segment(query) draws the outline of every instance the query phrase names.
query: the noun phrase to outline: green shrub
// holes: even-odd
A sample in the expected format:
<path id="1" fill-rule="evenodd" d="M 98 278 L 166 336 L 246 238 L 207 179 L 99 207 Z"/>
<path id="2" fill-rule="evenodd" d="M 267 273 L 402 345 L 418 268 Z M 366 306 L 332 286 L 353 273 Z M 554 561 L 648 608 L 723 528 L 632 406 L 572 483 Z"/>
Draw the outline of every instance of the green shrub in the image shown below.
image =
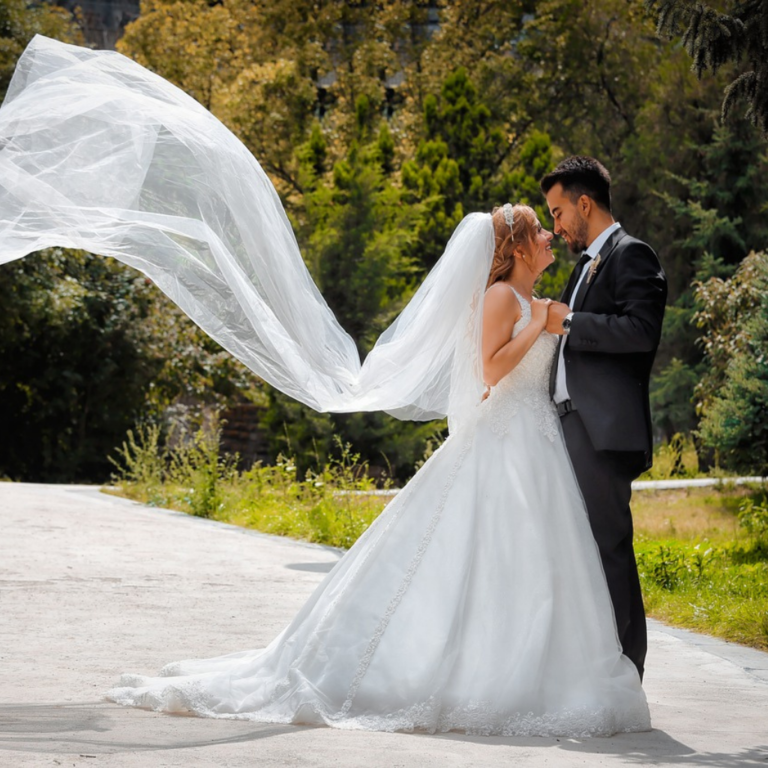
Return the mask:
<path id="1" fill-rule="evenodd" d="M 121 494 L 148 504 L 176 509 L 198 516 L 242 525 L 267 532 L 345 548 L 350 547 L 380 513 L 386 501 L 373 493 L 378 487 L 368 473 L 368 466 L 349 445 L 334 437 L 335 451 L 319 471 L 308 471 L 301 479 L 294 459 L 279 456 L 275 465 L 255 465 L 245 473 L 236 471 L 236 457 L 220 456 L 220 429 L 214 424 L 190 436 L 183 434 L 169 437 L 163 445 L 159 427 L 140 426 L 130 432 L 112 462 L 117 470 L 113 478 Z"/>
<path id="2" fill-rule="evenodd" d="M 750 534 L 759 539 L 764 539 L 768 541 L 768 498 L 764 497 L 759 501 L 754 499 L 750 499 L 741 506 L 738 514 L 740 525 Z"/>

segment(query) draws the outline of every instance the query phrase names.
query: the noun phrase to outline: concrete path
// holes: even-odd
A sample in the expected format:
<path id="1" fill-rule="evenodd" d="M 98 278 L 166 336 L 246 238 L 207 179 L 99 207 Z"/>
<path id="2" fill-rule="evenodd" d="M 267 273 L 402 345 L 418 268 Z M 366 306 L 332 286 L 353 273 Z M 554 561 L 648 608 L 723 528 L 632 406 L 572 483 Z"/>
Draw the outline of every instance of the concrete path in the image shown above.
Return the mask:
<path id="1" fill-rule="evenodd" d="M 100 698 L 123 671 L 153 673 L 167 661 L 263 646 L 284 626 L 339 555 L 335 550 L 249 532 L 105 496 L 93 488 L 0 483 L 0 766 L 196 767 L 201 766 L 404 766 L 551 766 L 768 766 L 768 655 L 652 623 L 646 685 L 655 731 L 606 739 L 476 738 L 454 733 L 434 736 L 339 731 L 328 728 L 259 725 L 166 715 L 118 707 Z"/>

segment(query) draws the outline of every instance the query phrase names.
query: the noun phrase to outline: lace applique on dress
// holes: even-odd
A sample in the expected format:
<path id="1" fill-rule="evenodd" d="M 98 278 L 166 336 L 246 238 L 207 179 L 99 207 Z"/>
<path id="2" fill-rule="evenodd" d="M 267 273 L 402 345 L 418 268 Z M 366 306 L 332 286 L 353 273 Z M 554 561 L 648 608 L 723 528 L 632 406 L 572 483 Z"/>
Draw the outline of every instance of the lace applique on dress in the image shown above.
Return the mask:
<path id="1" fill-rule="evenodd" d="M 498 435 L 506 434 L 514 417 L 523 409 L 532 413 L 541 432 L 552 442 L 556 439 L 559 429 L 557 413 L 549 394 L 549 383 L 550 373 L 557 347 L 557 337 L 543 331 L 516 367 L 493 388 L 487 402 L 487 417 L 490 421 L 492 431 Z M 521 316 L 513 328 L 512 338 L 516 337 L 531 321 L 531 304 L 510 286 L 520 304 Z"/>
<path id="2" fill-rule="evenodd" d="M 464 706 L 446 709 L 438 697 L 432 697 L 426 701 L 391 713 L 385 716 L 365 715 L 349 718 L 345 722 L 337 723 L 334 716 L 315 708 L 316 714 L 322 719 L 344 728 L 374 730 L 389 732 L 399 731 L 410 732 L 417 730 L 433 733 L 456 731 L 478 736 L 519 736 L 585 738 L 595 736 L 609 736 L 616 733 L 641 732 L 649 729 L 650 721 L 647 707 L 638 707 L 634 710 L 603 707 L 588 707 L 564 708 L 539 715 L 529 712 L 503 713 L 487 702 L 470 701 Z"/>

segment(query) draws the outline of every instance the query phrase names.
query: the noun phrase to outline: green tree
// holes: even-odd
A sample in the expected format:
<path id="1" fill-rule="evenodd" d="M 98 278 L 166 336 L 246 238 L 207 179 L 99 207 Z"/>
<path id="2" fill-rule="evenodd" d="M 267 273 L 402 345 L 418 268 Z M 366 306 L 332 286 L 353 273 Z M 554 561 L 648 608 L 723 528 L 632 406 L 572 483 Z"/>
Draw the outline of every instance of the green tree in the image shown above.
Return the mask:
<path id="1" fill-rule="evenodd" d="M 0 428 L 3 434 L 15 436 L 0 446 L 0 476 L 37 481 L 107 480 L 111 471 L 107 456 L 136 421 L 161 420 L 171 404 L 222 404 L 253 385 L 249 373 L 192 323 L 142 275 L 112 260 L 81 252 L 52 249 L 4 266 L 0 290 Z"/>
<path id="2" fill-rule="evenodd" d="M 144 400 L 144 390 L 161 363 L 140 353 L 137 324 L 146 308 L 147 294 L 142 280 L 112 262 L 85 254 L 55 250 L 6 265 L 0 290 L 4 309 L 0 323 L 0 422 L 3 434 L 14 437 L 0 445 L 0 473 L 14 479 L 59 481 L 92 479 L 103 480 L 110 474 L 106 456 L 133 423 Z"/>
<path id="3" fill-rule="evenodd" d="M 380 333 L 388 326 L 413 292 L 416 273 L 409 251 L 413 247 L 414 233 L 423 209 L 407 200 L 394 175 L 394 143 L 387 123 L 376 124 L 375 112 L 366 96 L 360 96 L 355 107 L 356 135 L 345 157 L 328 169 L 328 152 L 322 131 L 316 124 L 308 140 L 298 151 L 304 197 L 298 234 L 307 263 L 328 304 L 343 327 L 355 340 L 362 356 L 369 352 Z M 435 434 L 435 426 L 402 422 L 380 413 L 346 414 L 318 414 L 269 388 L 268 406 L 262 420 L 273 454 L 281 453 L 294 457 L 302 474 L 311 467 L 322 466 L 332 451 L 336 434 L 345 442 L 350 442 L 375 473 L 392 473 L 400 480 L 407 478 L 423 452 L 427 438 Z"/>
<path id="4" fill-rule="evenodd" d="M 4 96 L 16 66 L 17 61 L 26 46 L 37 33 L 69 43 L 82 44 L 83 38 L 74 18 L 71 13 L 60 7 L 46 3 L 32 4 L 25 0 L 0 0 L 0 96 Z"/>
<path id="5" fill-rule="evenodd" d="M 768 136 L 768 12 L 767 0 L 741 0 L 729 3 L 730 13 L 723 13 L 720 9 L 697 1 L 685 0 L 646 0 L 645 6 L 656 16 L 658 33 L 671 37 L 682 36 L 682 44 L 693 60 L 692 68 L 700 79 L 706 71 L 716 72 L 726 64 L 746 64 L 746 68 L 726 86 L 722 106 L 723 119 L 727 119 L 738 101 L 745 100 L 748 105 L 746 117 Z"/>
<path id="6" fill-rule="evenodd" d="M 361 96 L 368 101 L 372 117 L 390 116 L 394 132 L 401 135 L 411 120 L 399 115 L 413 99 L 400 96 L 403 68 L 410 69 L 414 59 L 422 55 L 427 40 L 422 30 L 427 9 L 402 0 L 379 4 L 336 2 L 332 0 L 277 0 L 268 3 L 239 0 L 212 3 L 207 0 L 144 0 L 140 17 L 128 26 L 118 50 L 170 80 L 206 106 L 238 135 L 259 161 L 294 214 L 300 215 L 303 193 L 297 151 L 319 120 L 331 161 L 343 159 L 356 135 L 356 105 Z"/>
<path id="7" fill-rule="evenodd" d="M 329 185 L 316 174 L 325 150 L 317 132 L 312 133 L 308 146 L 302 152 L 305 165 L 305 257 L 323 295 L 341 324 L 354 338 L 363 352 L 368 351 L 377 337 L 401 308 L 413 289 L 414 268 L 408 252 L 414 241 L 414 229 L 421 213 L 419 205 L 405 205 L 402 192 L 391 177 L 393 152 L 392 137 L 385 122 L 374 135 L 370 129 L 370 104 L 365 96 L 360 96 L 356 109 L 358 132 L 345 158 L 334 164 Z"/>
<path id="8" fill-rule="evenodd" d="M 425 134 L 418 146 L 414 158 L 403 163 L 402 174 L 403 185 L 413 198 L 425 204 L 426 213 L 419 225 L 414 253 L 425 269 L 431 268 L 439 257 L 456 226 L 467 213 L 491 209 L 507 201 L 524 202 L 538 207 L 541 216 L 544 212 L 537 180 L 552 167 L 552 151 L 549 136 L 532 130 L 513 157 L 511 144 L 503 128 L 483 101 L 464 68 L 459 68 L 445 79 L 439 96 L 426 96 L 424 111 Z"/>
<path id="9" fill-rule="evenodd" d="M 725 281 L 715 278 L 699 286 L 698 293 L 702 308 L 698 316 L 706 331 L 704 338 L 710 372 L 700 386 L 702 418 L 699 433 L 703 442 L 717 452 L 723 466 L 744 473 L 768 474 L 768 253 L 752 253 L 743 262 L 730 280 Z"/>
<path id="10" fill-rule="evenodd" d="M 669 439 L 675 432 L 692 432 L 697 422 L 694 391 L 701 379 L 711 376 L 711 360 L 702 358 L 701 331 L 694 320 L 698 307 L 694 286 L 715 277 L 729 277 L 751 251 L 768 248 L 768 157 L 754 129 L 743 121 L 733 124 L 716 126 L 711 142 L 697 148 L 700 162 L 695 179 L 669 174 L 678 191 L 658 193 L 678 226 L 679 237 L 674 241 L 675 253 L 671 271 L 675 300 L 668 309 L 665 321 L 659 371 L 654 379 L 652 397 L 656 422 Z"/>

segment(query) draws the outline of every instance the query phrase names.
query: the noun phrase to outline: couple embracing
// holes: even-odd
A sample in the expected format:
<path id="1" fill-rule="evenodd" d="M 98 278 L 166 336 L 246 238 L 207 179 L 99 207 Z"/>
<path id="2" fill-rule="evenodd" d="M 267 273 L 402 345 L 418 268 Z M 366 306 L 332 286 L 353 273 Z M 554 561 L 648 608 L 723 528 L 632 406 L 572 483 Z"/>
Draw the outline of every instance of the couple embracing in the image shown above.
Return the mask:
<path id="1" fill-rule="evenodd" d="M 652 437 L 648 390 L 651 369 L 660 338 L 667 291 L 664 273 L 652 248 L 627 234 L 612 216 L 610 175 L 598 160 L 587 157 L 569 157 L 540 182 L 554 223 L 554 233 L 565 239 L 570 251 L 580 257 L 570 277 L 560 303 L 532 299 L 533 282 L 543 264 L 511 271 L 495 285 L 509 284 L 517 300 L 500 288 L 486 306 L 487 326 L 502 325 L 504 316 L 520 316 L 520 297 L 541 315 L 545 331 L 557 338 L 557 349 L 550 370 L 548 391 L 558 413 L 571 463 L 584 500 L 609 587 L 623 653 L 634 663 L 642 680 L 647 643 L 644 610 L 632 543 L 633 529 L 630 510 L 631 482 L 652 464 Z M 503 335 L 489 343 L 486 368 L 493 367 Z M 542 239 L 548 244 L 552 236 L 545 232 Z"/>
<path id="2" fill-rule="evenodd" d="M 482 316 L 482 372 L 488 389 L 472 418 L 463 422 L 335 567 L 293 621 L 266 649 L 171 664 L 156 678 L 125 676 L 109 698 L 124 704 L 213 716 L 382 730 L 463 731 L 476 734 L 586 736 L 649 729 L 650 717 L 641 684 L 646 648 L 645 617 L 632 544 L 631 481 L 650 465 L 652 446 L 647 384 L 661 329 L 666 293 L 665 277 L 652 248 L 626 234 L 611 215 L 609 174 L 592 158 L 574 157 L 565 161 L 541 181 L 556 231 L 580 257 L 560 303 L 533 298 L 534 282 L 552 260 L 551 237 L 528 206 L 506 204 L 492 213 L 493 257 L 487 279 Z"/>
<path id="3" fill-rule="evenodd" d="M 107 696 L 122 704 L 216 717 L 382 730 L 464 731 L 475 734 L 589 736 L 650 729 L 648 708 L 641 684 L 646 647 L 645 620 L 632 544 L 631 481 L 650 464 L 652 448 L 647 386 L 665 309 L 666 279 L 652 248 L 626 234 L 611 216 L 610 175 L 592 158 L 570 157 L 541 181 L 555 229 L 580 258 L 560 303 L 533 298 L 535 281 L 552 260 L 551 239 L 530 206 L 506 204 L 492 213 L 471 214 L 461 223 L 437 265 L 361 366 L 353 340 L 342 330 L 310 278 L 278 196 L 258 163 L 234 136 L 200 105 L 157 76 L 117 54 L 91 51 L 36 37 L 22 57 L 0 114 L 0 263 L 55 244 L 115 257 L 145 273 L 206 331 L 269 383 L 320 411 L 384 410 L 405 419 L 448 416 L 450 436 L 331 571 L 287 627 L 266 648 L 171 663 L 156 678 L 127 674 Z"/>

